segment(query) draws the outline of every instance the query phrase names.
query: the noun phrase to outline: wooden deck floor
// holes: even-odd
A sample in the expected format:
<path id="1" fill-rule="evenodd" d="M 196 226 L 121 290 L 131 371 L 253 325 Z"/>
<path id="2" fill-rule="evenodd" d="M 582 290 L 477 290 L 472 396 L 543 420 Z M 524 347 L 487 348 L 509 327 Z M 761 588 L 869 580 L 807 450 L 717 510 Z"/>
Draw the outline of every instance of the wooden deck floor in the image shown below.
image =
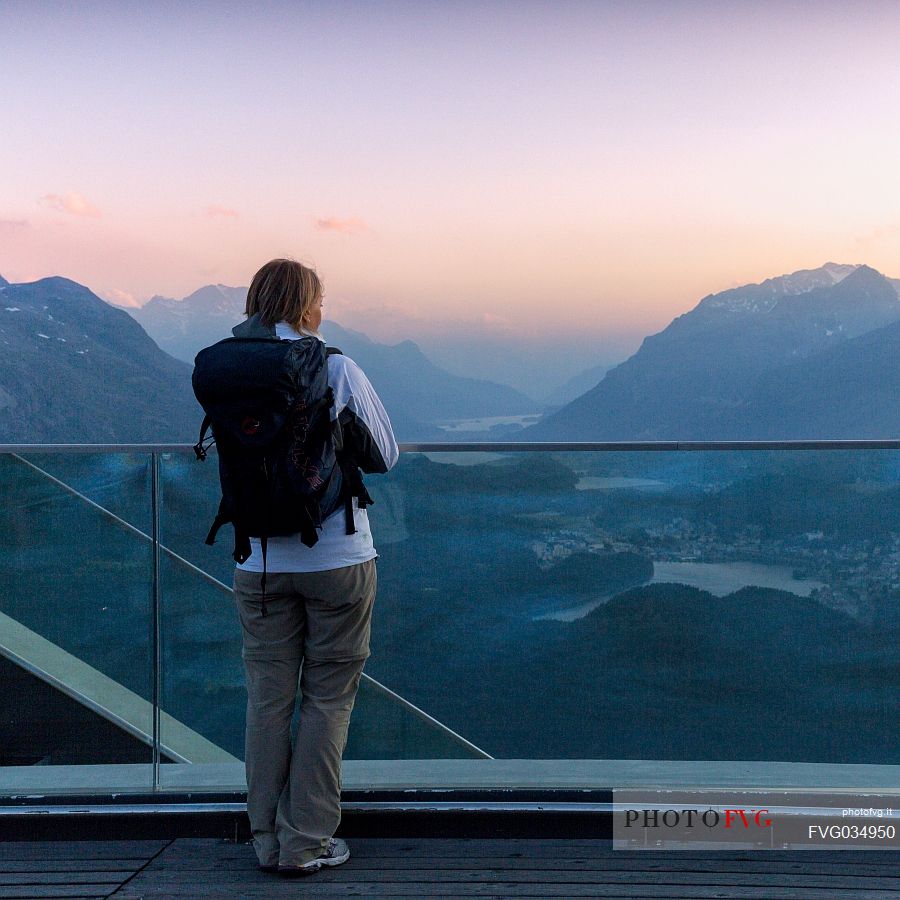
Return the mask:
<path id="1" fill-rule="evenodd" d="M 0 898 L 90 898 L 267 897 L 307 895 L 317 897 L 379 896 L 388 897 L 565 897 L 674 898 L 746 898 L 900 900 L 899 854 L 889 851 L 656 852 L 614 851 L 608 841 L 572 840 L 397 838 L 357 838 L 350 841 L 352 857 L 345 865 L 296 881 L 258 872 L 251 847 L 213 839 L 180 839 L 169 841 L 91 841 L 0 844 Z"/>

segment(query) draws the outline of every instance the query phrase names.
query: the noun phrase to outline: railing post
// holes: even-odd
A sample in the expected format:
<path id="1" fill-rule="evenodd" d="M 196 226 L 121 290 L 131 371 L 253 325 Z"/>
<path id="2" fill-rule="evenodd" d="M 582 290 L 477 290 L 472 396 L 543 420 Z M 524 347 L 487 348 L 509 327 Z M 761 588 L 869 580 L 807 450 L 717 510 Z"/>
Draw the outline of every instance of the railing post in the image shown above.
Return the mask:
<path id="1" fill-rule="evenodd" d="M 152 721 L 152 789 L 155 793 L 160 787 L 160 724 L 161 670 L 160 662 L 161 650 L 160 630 L 161 624 L 160 527 L 159 452 L 151 452 L 152 549 L 152 615 L 151 619 Z"/>

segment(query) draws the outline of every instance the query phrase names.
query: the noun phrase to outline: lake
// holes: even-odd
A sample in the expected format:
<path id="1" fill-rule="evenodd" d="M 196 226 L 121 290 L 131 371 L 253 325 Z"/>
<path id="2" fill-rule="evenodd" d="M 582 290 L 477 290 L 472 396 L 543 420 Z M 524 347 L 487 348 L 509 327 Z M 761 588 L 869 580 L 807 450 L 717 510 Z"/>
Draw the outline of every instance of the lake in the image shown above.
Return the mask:
<path id="1" fill-rule="evenodd" d="M 575 485 L 576 490 L 619 490 L 623 489 L 644 490 L 651 490 L 655 491 L 668 489 L 669 485 L 664 482 L 652 479 L 624 477 L 582 476 Z"/>
<path id="2" fill-rule="evenodd" d="M 753 586 L 788 591 L 802 597 L 808 597 L 814 589 L 825 587 L 824 583 L 810 579 L 794 579 L 791 567 L 743 561 L 720 563 L 702 563 L 661 561 L 654 563 L 654 574 L 649 583 L 663 583 L 672 582 L 695 587 L 709 592 L 716 596 L 724 596 L 747 586 Z M 614 595 L 605 595 L 590 602 L 566 609 L 535 616 L 532 621 L 545 620 L 571 622 L 583 617 L 600 605 L 607 602 Z"/>
<path id="3" fill-rule="evenodd" d="M 502 416 L 482 417 L 470 419 L 450 420 L 437 425 L 446 432 L 465 432 L 488 431 L 493 425 L 519 425 L 523 426 L 535 423 L 540 419 L 541 414 Z"/>
<path id="4" fill-rule="evenodd" d="M 444 464 L 449 464 L 461 466 L 469 466 L 482 464 L 506 458 L 507 454 L 485 451 L 442 451 L 438 452 L 425 452 L 421 454 L 433 462 Z"/>

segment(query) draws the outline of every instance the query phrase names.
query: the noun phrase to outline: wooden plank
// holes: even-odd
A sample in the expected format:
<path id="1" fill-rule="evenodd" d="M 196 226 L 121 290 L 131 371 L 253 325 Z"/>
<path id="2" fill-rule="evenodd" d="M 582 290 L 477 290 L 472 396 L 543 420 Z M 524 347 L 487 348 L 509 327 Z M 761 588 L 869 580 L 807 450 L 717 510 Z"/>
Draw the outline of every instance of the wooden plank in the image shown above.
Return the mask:
<path id="1" fill-rule="evenodd" d="M 803 873 L 759 872 L 696 872 L 662 869 L 655 871 L 615 870 L 575 871 L 563 865 L 547 869 L 512 870 L 489 868 L 447 869 L 400 869 L 386 870 L 355 864 L 352 858 L 345 864 L 328 872 L 329 878 L 338 881 L 370 881 L 374 882 L 439 881 L 448 883 L 478 881 L 507 881 L 540 883 L 615 884 L 629 881 L 653 883 L 667 881 L 689 884 L 792 884 L 825 887 L 829 886 L 853 888 L 863 880 L 855 875 L 818 875 Z M 149 867 L 143 873 L 161 883 L 207 880 L 211 877 L 194 872 L 170 871 Z M 866 886 L 900 890 L 900 876 L 882 875 L 864 879 Z M 253 869 L 218 869 L 210 880 L 226 882 L 245 879 Z"/>
<path id="2" fill-rule="evenodd" d="M 65 894 L 64 897 L 68 897 L 77 898 L 77 900 L 107 900 L 111 895 L 107 889 L 103 894 Z M 29 894 L 22 895 L 20 894 L 15 895 L 15 900 L 39 900 L 48 896 L 45 894 Z"/>
<path id="3" fill-rule="evenodd" d="M 407 839 L 347 838 L 354 857 L 380 860 L 391 857 L 407 859 L 418 856 L 437 859 L 442 857 L 463 858 L 606 859 L 610 860 L 639 859 L 673 860 L 718 858 L 740 860 L 757 860 L 763 855 L 771 861 L 796 860 L 837 861 L 843 864 L 859 862 L 897 866 L 897 850 L 819 849 L 777 850 L 613 850 L 609 841 L 579 841 L 527 839 L 449 839 L 439 838 Z M 249 845 L 220 840 L 177 839 L 165 852 L 164 858 L 191 857 L 200 852 L 218 859 L 239 858 L 254 851 Z"/>
<path id="4" fill-rule="evenodd" d="M 676 885 L 587 885 L 553 884 L 537 886 L 517 883 L 463 884 L 444 885 L 426 882 L 376 885 L 357 882 L 339 883 L 330 879 L 328 873 L 300 881 L 274 878 L 259 883 L 241 885 L 238 897 L 320 896 L 331 897 L 357 896 L 426 897 L 586 897 L 651 898 L 677 900 L 772 900 L 773 894 L 771 887 L 719 887 Z M 140 880 L 131 882 L 115 895 L 116 900 L 139 900 L 152 897 L 226 897 L 216 885 L 157 885 Z M 781 900 L 821 900 L 835 898 L 834 894 L 824 894 L 820 888 L 779 888 L 775 896 Z M 844 900 L 885 900 L 889 895 L 880 889 L 843 890 L 838 896 Z"/>
<path id="5" fill-rule="evenodd" d="M 885 864 L 866 866 L 859 864 L 822 863 L 798 861 L 769 862 L 761 852 L 761 860 L 739 861 L 710 859 L 668 860 L 664 861 L 579 859 L 562 861 L 568 871 L 686 871 L 779 873 L 788 874 L 800 873 L 819 875 L 881 876 L 893 874 L 899 866 Z M 362 859 L 354 854 L 350 859 L 358 868 L 376 871 L 419 870 L 497 869 L 514 873 L 540 870 L 548 867 L 548 860 L 488 858 L 460 859 L 448 857 L 402 859 L 398 858 Z M 256 870 L 256 856 L 251 853 L 241 859 L 221 860 L 200 858 L 168 860 L 164 854 L 149 865 L 153 871 L 202 873 L 222 870 L 225 866 L 235 871 Z"/>
<path id="6" fill-rule="evenodd" d="M 118 872 L 90 871 L 92 872 L 43 872 L 21 873 L 6 873 L 0 874 L 0 886 L 7 886 L 33 884 L 44 885 L 63 884 L 101 884 L 117 886 L 125 882 L 133 873 L 132 871 Z"/>
<path id="7" fill-rule="evenodd" d="M 824 874 L 828 872 L 851 874 L 856 872 L 889 875 L 897 871 L 900 854 L 891 862 L 879 862 L 805 859 L 802 854 L 791 859 L 772 859 L 766 851 L 759 851 L 747 859 L 734 859 L 721 854 L 710 854 L 704 857 L 686 857 L 654 858 L 647 855 L 634 859 L 614 857 L 607 858 L 541 857 L 474 856 L 470 857 L 435 856 L 384 857 L 359 855 L 351 843 L 351 858 L 358 864 L 374 869 L 445 869 L 474 868 L 535 869 L 567 867 L 576 870 L 599 870 L 612 869 L 646 871 L 666 869 L 724 871 L 741 871 L 758 866 L 758 871 L 789 872 L 815 871 Z M 252 850 L 237 857 L 170 857 L 164 852 L 152 862 L 154 868 L 168 870 L 203 871 L 225 867 L 255 864 L 256 857 Z"/>
<path id="8" fill-rule="evenodd" d="M 68 898 L 107 897 L 110 893 L 109 887 L 104 885 L 83 885 L 75 886 L 54 885 L 46 886 L 0 887 L 0 898 L 7 900 L 11 898 L 30 898 L 30 900 L 37 900 L 37 898 Z"/>
<path id="9" fill-rule="evenodd" d="M 351 862 L 324 873 L 330 882 L 341 883 L 353 882 L 370 884 L 405 883 L 473 884 L 477 883 L 602 885 L 607 884 L 667 884 L 690 885 L 763 886 L 775 888 L 805 887 L 825 889 L 852 888 L 879 888 L 900 893 L 900 877 L 875 877 L 862 879 L 854 876 L 802 875 L 770 873 L 648 872 L 619 871 L 575 872 L 564 870 L 535 870 L 514 874 L 506 870 L 480 869 L 474 870 L 402 871 L 381 872 L 369 869 L 353 869 Z M 194 873 L 164 872 L 147 869 L 139 877 L 140 881 L 160 885 L 211 883 L 224 886 L 259 882 L 258 874 L 244 871 L 220 870 L 210 877 L 198 878 Z"/>
<path id="10" fill-rule="evenodd" d="M 34 859 L 30 860 L 0 860 L 0 874 L 13 873 L 44 872 L 68 872 L 72 871 L 85 872 L 96 871 L 101 872 L 115 872 L 121 874 L 125 877 L 139 869 L 147 861 L 139 860 L 124 863 L 116 860 L 102 859 L 58 860 Z"/>
<path id="11" fill-rule="evenodd" d="M 560 849 L 573 849 L 578 852 L 601 851 L 617 856 L 623 854 L 639 855 L 647 853 L 680 854 L 681 850 L 634 850 L 614 849 L 612 841 L 605 839 L 527 838 L 470 838 L 448 837 L 401 837 L 383 838 L 366 836 L 346 838 L 355 845 L 385 850 L 408 849 L 422 847 L 442 847 L 455 849 L 462 847 L 476 848 L 482 845 L 511 851 L 522 850 L 537 847 L 547 847 L 556 851 Z M 863 854 L 871 852 L 890 856 L 895 850 L 846 850 L 805 848 L 801 851 L 780 849 L 767 851 L 773 853 L 791 854 L 799 852 L 825 854 L 857 852 Z M 226 840 L 210 839 L 209 844 L 232 848 L 246 845 Z M 175 840 L 173 850 L 182 844 L 191 844 L 196 839 L 187 838 Z M 738 853 L 753 853 L 757 851 L 736 849 L 721 852 Z"/>
<path id="12" fill-rule="evenodd" d="M 59 860 L 96 859 L 108 858 L 113 859 L 146 860 L 151 858 L 171 842 L 164 840 L 147 840 L 145 841 L 59 841 L 21 842 L 11 841 L 0 843 L 0 860 L 51 859 Z"/>

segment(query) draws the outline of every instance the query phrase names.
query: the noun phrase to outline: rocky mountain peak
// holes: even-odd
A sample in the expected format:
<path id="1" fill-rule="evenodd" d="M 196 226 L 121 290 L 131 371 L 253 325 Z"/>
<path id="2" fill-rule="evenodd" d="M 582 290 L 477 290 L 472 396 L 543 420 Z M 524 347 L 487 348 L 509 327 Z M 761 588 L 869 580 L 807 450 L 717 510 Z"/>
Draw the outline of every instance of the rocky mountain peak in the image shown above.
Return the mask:
<path id="1" fill-rule="evenodd" d="M 873 268 L 866 265 L 859 265 L 841 281 L 841 285 L 843 290 L 857 294 L 863 294 L 890 302 L 898 300 L 896 291 L 890 280 Z"/>
<path id="2" fill-rule="evenodd" d="M 861 266 L 828 262 L 816 269 L 802 270 L 768 279 L 762 282 L 745 285 L 705 297 L 697 306 L 696 310 L 740 313 L 768 313 L 783 297 L 796 296 L 819 289 L 832 287 L 844 280 Z"/>
<path id="3" fill-rule="evenodd" d="M 658 334 L 647 337 L 636 354 L 609 372 L 595 387 L 532 427 L 523 436 L 537 440 L 658 440 L 747 439 L 753 436 L 798 437 L 870 436 L 896 432 L 897 400 L 890 390 L 896 381 L 896 366 L 887 361 L 897 352 L 900 305 L 895 284 L 870 266 L 829 263 L 815 270 L 804 270 L 709 296 Z M 841 384 L 864 386 L 854 404 L 841 391 Z M 792 393 L 805 398 L 806 407 L 791 408 Z"/>

